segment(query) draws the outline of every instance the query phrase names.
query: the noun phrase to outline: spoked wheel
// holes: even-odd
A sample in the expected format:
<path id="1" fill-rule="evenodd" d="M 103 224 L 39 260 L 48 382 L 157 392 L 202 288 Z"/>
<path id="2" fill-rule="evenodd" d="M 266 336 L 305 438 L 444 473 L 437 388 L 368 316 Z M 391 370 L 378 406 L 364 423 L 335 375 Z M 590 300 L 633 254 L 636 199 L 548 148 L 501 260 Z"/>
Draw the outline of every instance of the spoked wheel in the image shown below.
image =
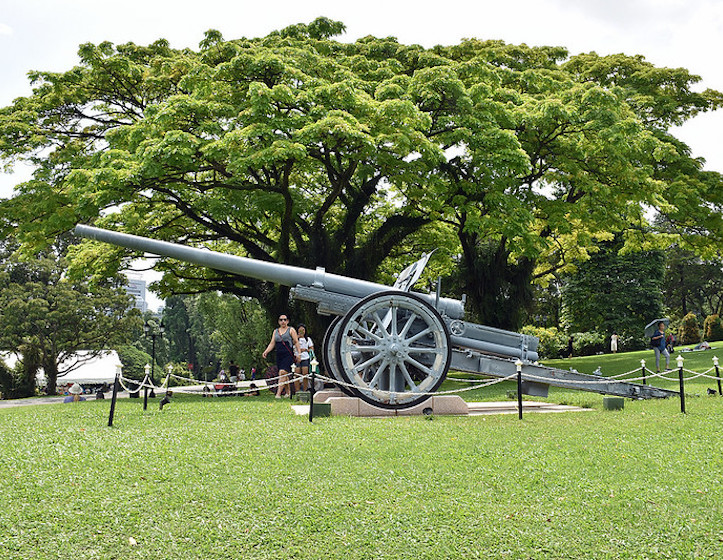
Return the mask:
<path id="1" fill-rule="evenodd" d="M 422 299 L 412 294 L 394 291 L 371 295 L 356 304 L 341 320 L 336 341 L 337 350 L 336 354 L 344 380 L 353 384 L 358 395 L 367 402 L 379 407 L 399 409 L 411 407 L 424 401 L 441 385 L 448 371 L 451 359 L 451 347 L 447 328 L 440 314 Z"/>
<path id="2" fill-rule="evenodd" d="M 327 375 L 332 376 L 341 383 L 336 386 L 347 396 L 360 397 L 360 395 L 347 385 L 349 381 L 345 380 L 341 373 L 341 366 L 338 359 L 338 347 L 337 342 L 339 330 L 342 318 L 337 316 L 332 322 L 325 333 L 322 345 L 322 359 Z"/>

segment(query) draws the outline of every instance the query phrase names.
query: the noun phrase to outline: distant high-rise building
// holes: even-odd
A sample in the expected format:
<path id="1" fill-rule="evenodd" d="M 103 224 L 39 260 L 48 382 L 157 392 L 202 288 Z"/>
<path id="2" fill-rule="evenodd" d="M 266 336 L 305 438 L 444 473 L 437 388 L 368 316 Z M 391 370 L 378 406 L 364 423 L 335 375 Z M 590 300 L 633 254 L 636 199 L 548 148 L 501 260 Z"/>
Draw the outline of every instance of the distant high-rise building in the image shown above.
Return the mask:
<path id="1" fill-rule="evenodd" d="M 143 312 L 147 311 L 148 307 L 146 300 L 146 281 L 140 278 L 132 277 L 128 274 L 128 285 L 125 287 L 127 292 L 134 300 L 134 307 Z"/>

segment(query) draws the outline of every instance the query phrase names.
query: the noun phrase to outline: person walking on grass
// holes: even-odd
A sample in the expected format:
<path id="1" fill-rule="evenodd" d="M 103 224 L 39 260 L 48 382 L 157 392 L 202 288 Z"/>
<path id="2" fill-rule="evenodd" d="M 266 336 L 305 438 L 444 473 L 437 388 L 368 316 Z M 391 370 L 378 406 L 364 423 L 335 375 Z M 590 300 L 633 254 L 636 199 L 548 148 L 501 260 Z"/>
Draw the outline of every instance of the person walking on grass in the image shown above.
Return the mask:
<path id="1" fill-rule="evenodd" d="M 660 374 L 660 358 L 661 354 L 665 357 L 666 371 L 670 369 L 669 365 L 670 363 L 670 355 L 666 347 L 665 330 L 666 326 L 664 322 L 660 321 L 657 326 L 657 329 L 651 338 L 651 344 L 655 352 L 656 372 Z"/>
<path id="2" fill-rule="evenodd" d="M 300 360 L 301 351 L 298 336 L 294 328 L 289 325 L 287 314 L 282 314 L 279 318 L 279 326 L 272 334 L 271 340 L 262 355 L 265 359 L 272 350 L 276 349 L 276 363 L 279 370 L 277 384 L 276 398 L 281 398 L 285 388 L 288 392 L 287 396 L 290 397 L 289 376 L 292 364 L 296 361 Z"/>

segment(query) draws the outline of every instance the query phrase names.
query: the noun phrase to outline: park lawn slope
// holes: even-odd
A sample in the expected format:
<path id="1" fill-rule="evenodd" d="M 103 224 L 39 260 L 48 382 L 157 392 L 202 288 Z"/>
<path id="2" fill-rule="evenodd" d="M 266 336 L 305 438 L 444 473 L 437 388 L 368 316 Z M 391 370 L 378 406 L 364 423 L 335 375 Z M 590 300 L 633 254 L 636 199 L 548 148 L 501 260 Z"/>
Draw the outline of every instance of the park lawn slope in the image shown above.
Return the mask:
<path id="1" fill-rule="evenodd" d="M 288 404 L 264 396 L 259 399 L 204 399 L 181 396 L 161 412 L 126 399 L 118 403 L 114 428 L 107 427 L 107 401 L 0 409 L 0 492 L 5 498 L 0 520 L 0 549 L 12 559 L 143 558 L 283 558 L 379 559 L 500 558 L 717 558 L 723 556 L 721 420 L 723 401 L 720 397 L 691 398 L 688 414 L 681 414 L 676 400 L 626 401 L 625 410 L 562 414 L 527 414 L 521 422 L 514 415 L 475 417 L 316 418 L 313 423 L 292 413 Z"/>

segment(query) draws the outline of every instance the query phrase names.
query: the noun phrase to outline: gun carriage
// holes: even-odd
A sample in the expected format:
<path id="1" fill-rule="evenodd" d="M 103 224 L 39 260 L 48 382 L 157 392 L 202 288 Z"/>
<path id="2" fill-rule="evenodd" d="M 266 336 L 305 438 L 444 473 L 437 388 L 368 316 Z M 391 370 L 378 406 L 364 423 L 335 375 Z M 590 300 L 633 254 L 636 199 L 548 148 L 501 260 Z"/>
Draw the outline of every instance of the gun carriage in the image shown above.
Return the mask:
<path id="1" fill-rule="evenodd" d="M 436 295 L 411 292 L 431 255 L 427 254 L 404 270 L 392 287 L 329 273 L 322 268 L 313 270 L 251 259 L 82 225 L 75 227 L 76 235 L 150 254 L 168 257 L 237 275 L 289 286 L 294 298 L 315 303 L 320 314 L 336 316 L 324 336 L 321 355 L 326 371 L 336 379 L 344 392 L 383 408 L 407 408 L 423 402 L 441 385 L 450 369 L 495 377 L 507 377 L 515 373 L 518 361 L 522 362 L 523 392 L 545 396 L 550 385 L 636 398 L 667 397 L 676 393 L 646 385 L 608 381 L 603 377 L 550 368 L 537 364 L 538 340 L 534 337 L 464 321 L 464 301 L 441 297 L 438 289 Z"/>

